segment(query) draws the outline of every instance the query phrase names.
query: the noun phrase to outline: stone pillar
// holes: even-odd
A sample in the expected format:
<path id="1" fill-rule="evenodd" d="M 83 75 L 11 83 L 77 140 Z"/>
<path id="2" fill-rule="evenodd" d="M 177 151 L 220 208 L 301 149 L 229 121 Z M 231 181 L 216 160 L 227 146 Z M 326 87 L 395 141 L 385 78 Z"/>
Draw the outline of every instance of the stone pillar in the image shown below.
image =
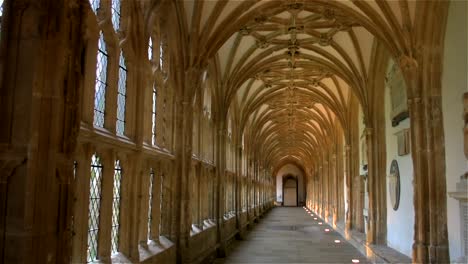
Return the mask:
<path id="1" fill-rule="evenodd" d="M 226 157 L 226 137 L 227 129 L 225 121 L 225 115 L 219 115 L 216 121 L 217 134 L 216 137 L 216 158 L 217 188 L 216 190 L 217 194 L 216 203 L 217 235 L 218 251 L 217 253 L 219 257 L 224 257 L 226 254 L 226 244 L 224 231 L 225 219 L 224 221 L 225 205 L 226 205 L 225 201 L 226 175 L 225 171 L 226 163 L 225 165 Z"/>
<path id="2" fill-rule="evenodd" d="M 323 210 L 322 216 L 324 220 L 328 221 L 328 219 L 330 211 L 329 188 L 330 171 L 329 164 L 329 158 L 328 151 L 325 155 L 323 169 L 323 190 L 324 190 L 322 198 Z"/>
<path id="3" fill-rule="evenodd" d="M 336 153 L 332 153 L 331 164 L 331 169 L 332 169 L 331 173 L 332 185 L 331 185 L 333 205 L 332 215 L 332 219 L 331 223 L 335 226 L 336 226 L 339 216 L 338 215 L 338 192 L 337 187 L 338 187 L 337 168 L 337 160 Z"/>
<path id="4" fill-rule="evenodd" d="M 411 151 L 414 167 L 414 196 L 415 218 L 415 228 L 413 248 L 413 262 L 422 263 L 444 263 L 449 262 L 449 257 L 446 206 L 446 185 L 444 155 L 444 141 L 440 89 L 440 79 L 441 73 L 437 71 L 437 65 L 432 62 L 439 60 L 440 54 L 432 51 L 428 53 L 426 50 L 421 56 L 429 57 L 421 63 L 410 56 L 401 56 L 399 63 L 409 91 L 408 108 L 410 117 L 411 137 Z M 444 10 L 434 6 L 434 10 Z"/>
<path id="5" fill-rule="evenodd" d="M 241 185 L 242 173 L 242 146 L 238 145 L 235 149 L 235 201 L 236 223 L 236 228 L 239 230 L 241 227 L 241 215 L 242 211 L 241 200 L 242 195 L 241 191 L 242 191 Z"/>
<path id="6" fill-rule="evenodd" d="M 69 262 L 71 253 L 71 214 L 73 203 L 68 201 L 69 187 L 73 180 L 73 164 L 72 153 L 75 148 L 79 124 L 78 111 L 80 96 L 80 68 L 75 66 L 80 64 L 80 47 L 82 43 L 79 19 L 81 15 L 77 1 L 24 0 L 22 1 L 6 1 L 2 37 L 2 44 L 6 52 L 2 56 L 2 72 L 0 88 L 0 111 L 2 115 L 2 125 L 0 129 L 0 207 L 3 211 L 0 215 L 0 262 L 11 263 L 32 263 Z"/>
<path id="7" fill-rule="evenodd" d="M 175 240 L 176 248 L 177 263 L 186 263 L 190 261 L 189 242 L 192 222 L 191 211 L 191 206 L 190 191 L 191 181 L 190 172 L 192 167 L 193 113 L 192 94 L 200 88 L 202 72 L 199 67 L 192 67 L 187 70 L 179 69 L 177 76 L 184 85 L 178 92 L 178 98 L 177 107 L 175 115 L 175 130 L 178 140 L 175 147 L 175 164 L 174 168 L 175 174 L 175 180 L 173 186 L 174 191 L 172 196 L 174 217 L 171 237 Z"/>
<path id="8" fill-rule="evenodd" d="M 347 208 L 345 215 L 346 219 L 345 218 L 345 223 L 346 221 L 345 228 L 348 233 L 351 229 L 353 225 L 352 217 L 354 208 L 353 207 L 353 197 L 352 186 L 353 188 L 352 182 L 353 184 L 352 175 L 352 168 L 351 170 L 352 163 L 351 158 L 352 160 L 351 153 L 351 147 L 350 145 L 346 145 L 344 155 L 345 155 L 344 160 L 345 158 L 345 170 L 346 192 L 347 196 L 346 200 Z"/>

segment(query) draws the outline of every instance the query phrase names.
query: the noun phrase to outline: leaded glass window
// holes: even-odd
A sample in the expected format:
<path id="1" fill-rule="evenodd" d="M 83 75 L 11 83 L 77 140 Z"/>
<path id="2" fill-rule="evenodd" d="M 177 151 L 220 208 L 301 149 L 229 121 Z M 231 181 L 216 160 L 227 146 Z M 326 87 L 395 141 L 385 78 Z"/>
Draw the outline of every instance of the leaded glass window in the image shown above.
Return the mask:
<path id="1" fill-rule="evenodd" d="M 119 237 L 120 215 L 121 188 L 122 170 L 119 160 L 116 160 L 115 163 L 114 175 L 113 190 L 112 214 L 112 218 L 111 241 L 111 253 L 118 253 Z"/>
<path id="2" fill-rule="evenodd" d="M 150 36 L 149 40 L 148 51 L 148 57 L 150 61 L 153 59 L 153 46 L 152 39 Z"/>
<path id="3" fill-rule="evenodd" d="M 162 232 L 163 215 L 162 211 L 163 212 L 164 194 L 164 174 L 161 174 L 159 180 L 160 178 L 159 194 L 160 198 L 159 202 L 159 210 L 160 214 L 159 215 L 160 222 L 159 223 L 159 234 L 163 233 Z"/>
<path id="4" fill-rule="evenodd" d="M 94 125 L 98 127 L 104 127 L 105 107 L 105 98 L 107 86 L 107 73 L 108 55 L 104 38 L 102 31 L 101 30 L 98 45 L 97 59 L 96 74 L 95 92 L 94 105 Z"/>
<path id="5" fill-rule="evenodd" d="M 118 135 L 123 135 L 125 130 L 125 120 L 126 100 L 126 96 L 127 74 L 127 70 L 124 56 L 121 50 L 119 61 L 119 78 L 118 85 L 117 112 L 116 131 Z"/>
<path id="6" fill-rule="evenodd" d="M 90 0 L 90 4 L 93 11 L 96 13 L 98 8 L 99 8 L 100 4 L 100 0 Z"/>
<path id="7" fill-rule="evenodd" d="M 3 11 L 4 1 L 2 0 L 0 0 L 0 36 L 1 38 L 2 27 L 1 29 L 3 18 Z"/>
<path id="8" fill-rule="evenodd" d="M 148 239 L 151 239 L 151 230 L 152 216 L 152 212 L 153 194 L 153 188 L 154 176 L 155 174 L 152 168 L 151 167 L 149 182 L 149 193 L 148 200 L 149 204 L 148 209 Z"/>
<path id="9" fill-rule="evenodd" d="M 113 26 L 116 32 L 118 30 L 120 25 L 121 9 L 121 1 L 119 0 L 112 0 L 111 4 L 112 22 Z"/>
<path id="10" fill-rule="evenodd" d="M 100 157 L 94 154 L 91 160 L 90 183 L 89 207 L 88 224 L 88 237 L 87 258 L 87 262 L 92 262 L 98 259 L 98 237 L 99 233 L 100 211 L 102 188 L 102 184 L 103 168 Z"/>
<path id="11" fill-rule="evenodd" d="M 155 145 L 156 143 L 156 118 L 157 100 L 157 89 L 155 85 L 153 85 L 153 95 L 152 114 L 152 144 Z"/>
<path id="12" fill-rule="evenodd" d="M 160 51 L 159 58 L 160 67 L 162 70 L 163 66 L 164 59 L 163 48 L 163 43 L 161 40 L 159 50 L 159 53 Z"/>

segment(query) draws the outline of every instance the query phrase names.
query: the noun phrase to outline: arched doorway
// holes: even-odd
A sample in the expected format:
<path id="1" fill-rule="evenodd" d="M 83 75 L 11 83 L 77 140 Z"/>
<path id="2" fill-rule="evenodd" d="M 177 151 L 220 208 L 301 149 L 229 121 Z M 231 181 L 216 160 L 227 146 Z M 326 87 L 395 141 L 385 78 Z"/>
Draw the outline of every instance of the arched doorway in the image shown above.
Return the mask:
<path id="1" fill-rule="evenodd" d="M 283 177 L 283 206 L 297 206 L 298 204 L 298 182 L 297 178 L 291 175 L 287 175 Z"/>

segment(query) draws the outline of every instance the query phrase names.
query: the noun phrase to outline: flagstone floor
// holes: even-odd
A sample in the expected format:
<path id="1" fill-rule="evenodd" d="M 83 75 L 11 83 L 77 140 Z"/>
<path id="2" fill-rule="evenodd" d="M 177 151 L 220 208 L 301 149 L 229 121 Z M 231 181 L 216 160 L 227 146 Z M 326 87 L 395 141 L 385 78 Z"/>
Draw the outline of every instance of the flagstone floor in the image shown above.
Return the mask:
<path id="1" fill-rule="evenodd" d="M 301 207 L 275 207 L 261 219 L 248 234 L 244 240 L 240 241 L 235 241 L 228 250 L 228 256 L 222 259 L 218 259 L 213 263 L 218 264 L 244 263 L 248 264 L 263 263 L 355 263 L 370 263 L 360 252 L 351 245 L 338 233 L 319 218 L 316 220 Z M 329 228 L 329 233 L 324 230 Z"/>

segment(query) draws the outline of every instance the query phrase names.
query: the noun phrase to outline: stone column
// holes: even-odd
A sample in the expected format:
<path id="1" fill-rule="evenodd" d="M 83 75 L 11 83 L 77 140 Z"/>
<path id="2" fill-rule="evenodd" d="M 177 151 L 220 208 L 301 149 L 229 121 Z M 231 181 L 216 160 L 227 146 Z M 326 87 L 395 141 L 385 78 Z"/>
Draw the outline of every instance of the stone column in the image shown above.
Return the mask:
<path id="1" fill-rule="evenodd" d="M 415 228 L 413 248 L 413 262 L 424 263 L 442 263 L 449 262 L 448 240 L 446 206 L 446 187 L 444 154 L 444 141 L 440 89 L 440 78 L 441 74 L 438 70 L 436 62 L 440 59 L 440 54 L 433 48 L 432 52 L 423 51 L 421 55 L 428 59 L 420 62 L 409 56 L 401 56 L 399 63 L 409 91 L 408 107 L 411 125 L 411 151 L 414 167 L 414 196 L 415 218 Z M 444 10 L 437 7 L 433 6 L 434 10 Z"/>
<path id="2" fill-rule="evenodd" d="M 378 165 L 378 155 L 377 151 L 378 147 L 376 143 L 377 138 L 374 134 L 374 129 L 367 127 L 365 130 L 367 149 L 368 165 L 368 175 L 367 179 L 368 183 L 369 198 L 368 219 L 368 226 L 366 235 L 367 239 L 367 243 L 376 244 L 386 243 L 385 239 L 386 233 L 386 223 L 385 219 L 386 211 L 386 207 L 382 205 L 381 199 L 383 199 L 382 194 L 381 185 L 385 183 L 385 178 L 380 177 Z"/>
<path id="3" fill-rule="evenodd" d="M 225 222 L 224 217 L 225 211 L 226 175 L 225 171 L 226 165 L 226 141 L 227 127 L 225 121 L 225 115 L 219 115 L 216 121 L 216 162 L 217 184 L 217 190 L 216 188 L 217 196 L 216 203 L 217 233 L 218 252 L 217 253 L 219 257 L 223 257 L 226 255 L 226 251 L 225 230 L 224 231 Z"/>
<path id="4" fill-rule="evenodd" d="M 78 108 L 81 90 L 80 54 L 80 46 L 82 42 L 79 19 L 81 15 L 77 1 L 24 0 L 22 1 L 6 1 L 2 34 L 2 44 L 6 52 L 2 56 L 2 74 L 0 88 L 0 110 L 2 114 L 2 125 L 0 129 L 0 208 L 4 209 L 0 217 L 0 259 L 6 263 L 24 263 L 69 262 L 71 253 L 71 216 L 68 212 L 73 205 L 66 196 L 70 192 L 68 186 L 73 180 L 73 164 L 72 153 L 75 149 L 79 117 Z"/>
<path id="5" fill-rule="evenodd" d="M 350 232 L 351 229 L 353 225 L 352 217 L 354 208 L 353 205 L 353 197 L 352 186 L 353 188 L 352 172 L 351 168 L 352 164 L 351 160 L 352 158 L 350 154 L 351 154 L 351 147 L 348 143 L 345 147 L 344 157 L 345 161 L 345 170 L 346 192 L 347 196 L 346 200 L 347 208 L 345 215 L 346 219 L 344 220 L 346 221 L 345 228 L 346 232 Z"/>
<path id="6" fill-rule="evenodd" d="M 192 222 L 191 209 L 190 190 L 191 182 L 190 172 L 192 167 L 193 115 L 193 111 L 192 96 L 196 90 L 200 89 L 202 72 L 200 68 L 196 67 L 192 67 L 187 70 L 179 69 L 178 73 L 173 73 L 177 76 L 179 83 L 184 84 L 177 93 L 178 100 L 175 115 L 175 129 L 178 140 L 176 141 L 174 174 L 175 180 L 173 186 L 174 191 L 172 196 L 174 217 L 171 237 L 175 240 L 177 263 L 186 263 L 190 261 L 189 242 Z"/>
<path id="7" fill-rule="evenodd" d="M 337 160 L 336 153 L 332 154 L 331 162 L 332 166 L 331 165 L 332 172 L 331 170 L 332 182 L 333 182 L 331 186 L 332 192 L 333 208 L 332 213 L 332 217 L 333 217 L 331 222 L 335 227 L 339 218 L 338 213 L 338 192 L 337 187 L 338 187 L 337 170 L 338 166 L 337 165 Z"/>

